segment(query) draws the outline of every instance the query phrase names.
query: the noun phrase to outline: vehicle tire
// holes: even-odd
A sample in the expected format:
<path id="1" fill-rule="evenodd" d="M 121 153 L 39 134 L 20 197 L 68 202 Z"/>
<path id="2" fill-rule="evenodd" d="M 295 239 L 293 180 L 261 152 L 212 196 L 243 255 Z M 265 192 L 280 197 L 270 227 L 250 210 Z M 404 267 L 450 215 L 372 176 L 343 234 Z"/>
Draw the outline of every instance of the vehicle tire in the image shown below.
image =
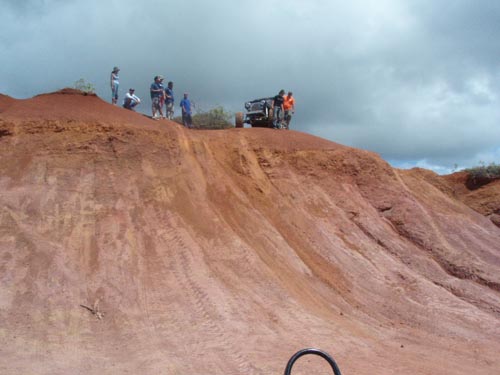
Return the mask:
<path id="1" fill-rule="evenodd" d="M 241 112 L 237 112 L 235 115 L 235 127 L 238 128 L 243 128 L 244 123 L 243 120 L 243 113 Z"/>
<path id="2" fill-rule="evenodd" d="M 274 110 L 273 108 L 269 108 L 268 113 L 268 127 L 272 127 L 271 128 L 275 125 L 273 124 L 274 118 Z"/>

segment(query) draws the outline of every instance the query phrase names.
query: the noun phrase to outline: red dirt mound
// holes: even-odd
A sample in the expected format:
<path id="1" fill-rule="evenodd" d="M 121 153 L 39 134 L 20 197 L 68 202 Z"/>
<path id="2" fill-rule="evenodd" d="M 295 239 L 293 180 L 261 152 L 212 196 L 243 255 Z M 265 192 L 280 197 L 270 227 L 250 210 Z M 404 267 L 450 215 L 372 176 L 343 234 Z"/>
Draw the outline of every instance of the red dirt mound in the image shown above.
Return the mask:
<path id="1" fill-rule="evenodd" d="M 496 374 L 500 366 L 500 229 L 452 195 L 452 187 L 431 172 L 394 170 L 375 154 L 351 148 L 302 133 L 264 129 L 237 129 L 218 131 L 189 131 L 171 122 L 156 122 L 106 103 L 95 97 L 62 92 L 14 102 L 0 117 L 0 334 L 0 374 L 66 374 L 70 373 L 107 374 L 261 374 L 282 373 L 289 356 L 302 347 L 318 346 L 333 354 L 345 374 Z M 300 360 L 293 374 L 329 372 L 319 359 Z"/>
<path id="2" fill-rule="evenodd" d="M 6 120 L 15 120 L 28 121 L 33 120 L 40 121 L 45 120 L 87 123 L 116 123 L 143 126 L 155 122 L 142 115 L 122 108 L 118 106 L 113 106 L 92 94 L 87 94 L 78 90 L 68 88 L 52 93 L 39 95 L 31 99 L 19 100 L 13 100 L 0 115 Z"/>
<path id="3" fill-rule="evenodd" d="M 448 176 L 444 176 L 444 180 L 448 183 L 453 190 L 453 193 L 455 197 L 476 211 L 490 218 L 496 225 L 500 227 L 500 179 L 483 181 L 479 186 L 471 186 L 469 174 L 466 172 L 458 172 Z"/>
<path id="4" fill-rule="evenodd" d="M 10 106 L 17 100 L 6 95 L 0 94 L 0 113 L 4 112 Z"/>

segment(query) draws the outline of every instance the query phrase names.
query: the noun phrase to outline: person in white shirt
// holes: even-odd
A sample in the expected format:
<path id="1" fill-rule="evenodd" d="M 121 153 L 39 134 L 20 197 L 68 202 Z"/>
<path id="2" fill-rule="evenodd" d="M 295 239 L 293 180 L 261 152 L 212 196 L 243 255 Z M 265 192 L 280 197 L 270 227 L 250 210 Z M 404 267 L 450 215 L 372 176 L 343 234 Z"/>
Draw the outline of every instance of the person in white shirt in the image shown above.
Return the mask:
<path id="1" fill-rule="evenodd" d="M 130 88 L 128 93 L 125 96 L 123 103 L 123 107 L 130 110 L 135 110 L 134 108 L 141 102 L 139 98 L 134 94 L 135 90 L 136 89 Z"/>

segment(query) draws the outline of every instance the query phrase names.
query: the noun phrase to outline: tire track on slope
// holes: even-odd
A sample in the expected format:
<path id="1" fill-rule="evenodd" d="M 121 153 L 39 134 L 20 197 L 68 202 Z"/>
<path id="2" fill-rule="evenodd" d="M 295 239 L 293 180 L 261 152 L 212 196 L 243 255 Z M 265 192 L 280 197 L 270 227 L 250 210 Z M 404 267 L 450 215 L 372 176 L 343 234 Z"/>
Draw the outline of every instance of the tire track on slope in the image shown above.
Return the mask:
<path id="1" fill-rule="evenodd" d="M 167 352 L 163 349 L 165 338 L 165 328 L 158 325 L 157 321 L 162 314 L 158 318 L 158 312 L 162 310 L 154 307 L 152 301 L 158 301 L 157 304 L 161 304 L 161 295 L 158 291 L 158 288 L 150 288 L 149 285 L 157 285 L 155 278 L 161 277 L 165 275 L 168 269 L 162 256 L 155 251 L 151 251 L 143 255 L 144 263 L 144 278 L 146 282 L 140 284 L 141 306 L 142 304 L 147 323 L 146 328 L 149 334 L 149 338 L 148 342 L 152 343 L 156 349 L 161 352 L 163 357 L 168 358 L 171 353 Z M 174 326 L 179 326 L 179 322 L 175 314 L 168 315 L 175 317 Z M 167 219 L 169 222 L 170 213 L 167 213 Z"/>
<path id="2" fill-rule="evenodd" d="M 172 271 L 176 280 L 183 290 L 188 291 L 188 296 L 192 296 L 194 301 L 194 307 L 197 315 L 202 317 L 204 321 L 201 326 L 207 330 L 211 337 L 222 343 L 224 347 L 228 349 L 226 356 L 232 360 L 237 366 L 241 373 L 248 374 L 255 374 L 255 369 L 242 352 L 236 348 L 235 342 L 230 338 L 224 329 L 218 325 L 212 317 L 209 306 L 212 305 L 209 294 L 196 282 L 193 276 L 192 267 L 188 258 L 189 247 L 185 243 L 181 236 L 175 229 L 171 229 L 173 233 L 172 241 L 176 247 L 173 258 L 175 264 Z"/>

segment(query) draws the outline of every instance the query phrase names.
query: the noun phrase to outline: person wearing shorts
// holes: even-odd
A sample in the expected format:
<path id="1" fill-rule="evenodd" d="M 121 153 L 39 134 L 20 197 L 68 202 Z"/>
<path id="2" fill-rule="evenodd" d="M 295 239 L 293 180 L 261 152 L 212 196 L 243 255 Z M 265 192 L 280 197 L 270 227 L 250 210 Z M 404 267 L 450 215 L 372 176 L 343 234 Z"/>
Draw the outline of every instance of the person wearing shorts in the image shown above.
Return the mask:
<path id="1" fill-rule="evenodd" d="M 165 90 L 165 95 L 166 113 L 166 117 L 170 120 L 172 120 L 174 116 L 174 99 L 173 86 L 173 82 L 169 81 L 167 87 Z"/>
<path id="2" fill-rule="evenodd" d="M 288 131 L 290 122 L 295 110 L 295 100 L 291 91 L 290 92 L 289 90 L 288 95 L 284 96 L 284 104 L 283 102 L 284 113 L 285 127 Z"/>
<path id="3" fill-rule="evenodd" d="M 112 104 L 116 104 L 118 101 L 118 96 L 119 80 L 119 76 L 118 74 L 120 70 L 119 68 L 115 66 L 112 71 L 111 74 L 110 79 L 110 83 L 112 94 Z"/>
<path id="4" fill-rule="evenodd" d="M 159 86 L 161 90 L 160 101 L 159 99 L 160 113 L 160 117 L 162 118 L 166 118 L 166 116 L 163 116 L 163 108 L 165 101 L 165 88 L 163 84 L 164 78 L 160 76 L 159 75 L 160 79 Z"/>
<path id="5" fill-rule="evenodd" d="M 155 76 L 152 84 L 150 88 L 150 92 L 152 103 L 152 118 L 157 119 L 163 117 L 163 112 L 161 107 L 164 89 L 160 81 L 164 78 L 160 76 Z M 157 113 L 159 113 L 159 118 L 157 114 Z"/>

